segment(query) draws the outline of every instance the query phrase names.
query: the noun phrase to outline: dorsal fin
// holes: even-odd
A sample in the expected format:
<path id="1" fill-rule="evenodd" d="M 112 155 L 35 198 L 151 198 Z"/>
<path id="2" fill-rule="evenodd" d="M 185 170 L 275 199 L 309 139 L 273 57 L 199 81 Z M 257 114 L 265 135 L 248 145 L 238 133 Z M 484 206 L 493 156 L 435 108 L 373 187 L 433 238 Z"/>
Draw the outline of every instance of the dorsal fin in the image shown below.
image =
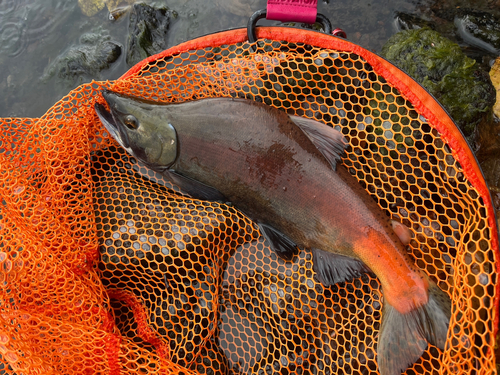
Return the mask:
<path id="1" fill-rule="evenodd" d="M 347 147 L 348 143 L 342 134 L 338 131 L 329 126 L 314 120 L 292 115 L 290 118 L 296 125 L 300 127 L 307 136 L 328 161 L 334 170 L 336 169 L 336 164 L 340 159 L 341 155 Z"/>

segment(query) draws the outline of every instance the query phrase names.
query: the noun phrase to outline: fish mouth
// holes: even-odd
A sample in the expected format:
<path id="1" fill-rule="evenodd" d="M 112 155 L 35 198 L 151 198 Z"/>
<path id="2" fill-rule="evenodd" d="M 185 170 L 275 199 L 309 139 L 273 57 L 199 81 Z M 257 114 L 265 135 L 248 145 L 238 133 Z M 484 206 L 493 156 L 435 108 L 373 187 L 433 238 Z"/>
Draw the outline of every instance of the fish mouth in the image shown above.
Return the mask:
<path id="1" fill-rule="evenodd" d="M 108 131 L 120 144 L 123 148 L 128 148 L 128 138 L 126 132 L 121 131 L 120 123 L 113 114 L 113 102 L 112 95 L 113 93 L 107 90 L 102 90 L 102 94 L 109 107 L 111 111 L 107 110 L 104 105 L 96 102 L 94 108 L 101 122 Z"/>

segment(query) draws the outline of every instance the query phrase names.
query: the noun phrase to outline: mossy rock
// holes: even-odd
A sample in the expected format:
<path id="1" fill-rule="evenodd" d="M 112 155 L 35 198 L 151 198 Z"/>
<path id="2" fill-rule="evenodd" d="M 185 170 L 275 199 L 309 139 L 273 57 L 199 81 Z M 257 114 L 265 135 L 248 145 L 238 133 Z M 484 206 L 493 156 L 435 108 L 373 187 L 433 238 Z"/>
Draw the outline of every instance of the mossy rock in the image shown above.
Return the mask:
<path id="1" fill-rule="evenodd" d="M 473 145 L 477 126 L 484 121 L 488 121 L 492 114 L 492 108 L 496 99 L 496 92 L 487 73 L 481 69 L 475 61 L 464 54 L 458 45 L 434 31 L 427 28 L 413 30 L 406 30 L 393 35 L 383 47 L 381 55 L 406 72 L 428 90 L 446 109 L 465 135 L 469 142 Z"/>

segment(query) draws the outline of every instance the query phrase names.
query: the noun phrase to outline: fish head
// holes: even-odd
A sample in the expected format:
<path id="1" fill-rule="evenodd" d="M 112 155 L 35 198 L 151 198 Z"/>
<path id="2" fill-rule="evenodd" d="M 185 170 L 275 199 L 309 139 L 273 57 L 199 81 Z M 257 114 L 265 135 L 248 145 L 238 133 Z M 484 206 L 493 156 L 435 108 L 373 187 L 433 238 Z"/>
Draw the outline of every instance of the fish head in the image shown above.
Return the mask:
<path id="1" fill-rule="evenodd" d="M 109 112 L 103 104 L 95 103 L 95 110 L 101 122 L 118 143 L 134 157 L 155 171 L 162 172 L 175 162 L 177 156 L 178 142 L 175 128 L 168 122 L 168 118 L 159 120 L 155 109 L 161 105 L 157 103 L 148 102 L 144 100 L 123 95 L 107 90 L 103 90 L 102 95 L 109 107 Z"/>

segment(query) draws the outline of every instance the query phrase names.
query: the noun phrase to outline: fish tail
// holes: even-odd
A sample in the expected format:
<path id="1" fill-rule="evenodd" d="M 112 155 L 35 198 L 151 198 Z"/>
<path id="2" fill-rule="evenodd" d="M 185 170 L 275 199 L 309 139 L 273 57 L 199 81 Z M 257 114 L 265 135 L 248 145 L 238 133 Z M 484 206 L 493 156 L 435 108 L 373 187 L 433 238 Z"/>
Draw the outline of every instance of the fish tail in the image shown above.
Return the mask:
<path id="1" fill-rule="evenodd" d="M 385 301 L 382 313 L 382 322 L 378 342 L 377 359 L 380 375 L 399 375 L 419 359 L 427 347 L 427 342 L 444 350 L 451 313 L 451 302 L 447 294 L 440 290 L 435 283 L 429 280 L 428 297 L 428 302 L 403 315 L 395 308 Z"/>

